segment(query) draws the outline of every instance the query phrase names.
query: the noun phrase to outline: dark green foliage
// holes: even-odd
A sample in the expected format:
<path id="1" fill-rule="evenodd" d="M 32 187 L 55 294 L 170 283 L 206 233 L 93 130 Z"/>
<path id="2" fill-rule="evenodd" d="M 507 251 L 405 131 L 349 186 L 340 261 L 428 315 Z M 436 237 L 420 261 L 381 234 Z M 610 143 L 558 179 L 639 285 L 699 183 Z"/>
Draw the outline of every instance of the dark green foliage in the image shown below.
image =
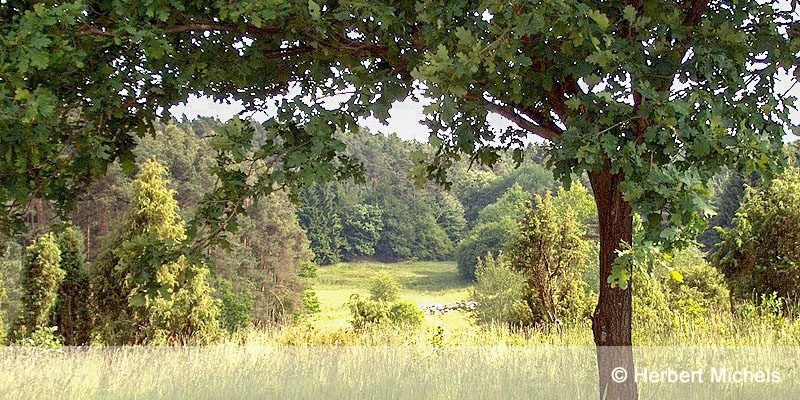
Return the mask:
<path id="1" fill-rule="evenodd" d="M 40 329 L 50 327 L 51 313 L 55 307 L 59 288 L 66 273 L 60 268 L 61 254 L 55 235 L 50 232 L 36 239 L 27 249 L 25 269 L 23 275 L 22 285 L 24 292 L 22 299 L 22 309 L 18 316 L 17 330 L 15 336 L 17 340 L 22 340 Z"/>
<path id="2" fill-rule="evenodd" d="M 716 250 L 716 246 L 720 243 L 721 239 L 720 234 L 716 228 L 718 227 L 726 229 L 730 227 L 743 199 L 745 190 L 745 180 L 741 173 L 734 171 L 728 171 L 715 178 L 715 193 L 713 201 L 718 213 L 709 220 L 709 228 L 698 237 L 698 241 L 703 245 L 705 250 L 710 254 Z"/>
<path id="3" fill-rule="evenodd" d="M 89 282 L 85 265 L 84 238 L 82 234 L 72 227 L 68 227 L 57 235 L 58 245 L 61 251 L 61 267 L 65 273 L 65 277 L 59 288 L 57 301 L 53 315 L 52 324 L 59 327 L 58 332 L 63 339 L 65 345 L 73 346 L 89 344 L 91 330 L 88 306 L 89 297 L 88 286 Z"/>
<path id="4" fill-rule="evenodd" d="M 530 199 L 530 195 L 522 189 L 520 185 L 516 183 L 493 203 L 488 205 L 481 210 L 475 223 L 476 226 L 500 220 L 504 218 L 510 218 L 516 221 L 520 219 L 524 213 L 524 208 L 526 204 Z"/>
<path id="5" fill-rule="evenodd" d="M 523 192 L 542 194 L 554 187 L 552 174 L 539 165 L 527 162 L 518 168 L 498 175 L 492 172 L 482 171 L 470 171 L 455 183 L 454 190 L 456 196 L 464 206 L 466 219 L 470 225 L 475 224 L 480 212 L 489 205 L 495 202 L 516 184 Z"/>
<path id="6" fill-rule="evenodd" d="M 484 256 L 488 253 L 497 253 L 503 249 L 508 242 L 516 233 L 518 229 L 517 222 L 510 217 L 506 217 L 499 220 L 476 226 L 465 239 L 460 242 L 455 252 L 459 271 L 461 275 L 467 278 L 474 279 L 475 268 L 479 258 Z"/>
<path id="7" fill-rule="evenodd" d="M 404 326 L 413 327 L 421 325 L 424 320 L 424 313 L 414 304 L 407 302 L 396 302 L 389 309 L 389 318 L 393 323 Z"/>
<path id="8" fill-rule="evenodd" d="M 252 292 L 246 291 L 239 293 L 235 293 L 232 288 L 231 282 L 219 276 L 215 276 L 211 279 L 215 292 L 215 296 L 220 299 L 220 326 L 228 332 L 233 333 L 243 330 L 252 326 L 252 318 L 254 303 L 254 297 Z"/>
<path id="9" fill-rule="evenodd" d="M 331 184 L 324 185 L 320 184 L 304 189 L 300 192 L 300 201 L 301 205 L 297 212 L 299 223 L 305 230 L 317 263 L 321 265 L 331 264 L 341 261 L 341 253 L 346 244 L 342 236 L 342 226 L 341 219 L 338 213 L 336 197 L 336 187 Z"/>
<path id="10" fill-rule="evenodd" d="M 747 189 L 744 199 L 732 222 L 732 227 L 720 230 L 722 240 L 718 251 L 714 256 L 714 262 L 731 282 L 733 293 L 742 298 L 750 298 L 756 295 L 769 294 L 775 291 L 781 298 L 796 299 L 800 294 L 800 241 L 797 236 L 800 231 L 800 169 L 790 168 L 769 183 Z"/>
<path id="11" fill-rule="evenodd" d="M 400 286 L 391 276 L 385 273 L 381 273 L 374 278 L 369 289 L 370 293 L 370 300 L 389 302 L 393 302 L 397 300 L 399 296 Z"/>
<path id="12" fill-rule="evenodd" d="M 91 300 L 95 322 L 95 333 L 100 342 L 108 344 L 122 344 L 207 343 L 219 337 L 218 304 L 212 297 L 213 290 L 208 283 L 209 269 L 180 253 L 180 243 L 186 239 L 184 227 L 173 192 L 167 188 L 166 169 L 155 161 L 148 161 L 143 164 L 132 186 L 130 205 L 123 219 L 105 245 L 104 249 L 92 266 L 91 281 Z"/>
<path id="13" fill-rule="evenodd" d="M 346 241 L 345 252 L 345 258 L 352 259 L 360 255 L 367 256 L 371 256 L 375 254 L 375 247 L 381 236 L 383 229 L 383 220 L 382 216 L 383 212 L 379 206 L 371 204 L 356 204 L 351 210 L 344 210 L 342 235 Z"/>

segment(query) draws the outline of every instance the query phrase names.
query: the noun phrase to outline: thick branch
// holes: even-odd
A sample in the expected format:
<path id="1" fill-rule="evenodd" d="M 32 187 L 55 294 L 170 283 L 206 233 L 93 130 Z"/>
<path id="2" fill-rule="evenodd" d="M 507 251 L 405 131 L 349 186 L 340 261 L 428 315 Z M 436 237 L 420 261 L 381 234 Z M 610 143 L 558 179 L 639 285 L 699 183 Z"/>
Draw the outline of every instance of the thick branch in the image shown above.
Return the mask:
<path id="1" fill-rule="evenodd" d="M 553 130 L 543 126 L 537 125 L 527 120 L 518 114 L 514 107 L 508 106 L 503 106 L 489 101 L 479 96 L 473 94 L 469 94 L 465 97 L 468 100 L 481 103 L 488 105 L 490 110 L 499 114 L 513 122 L 522 129 L 538 136 L 544 139 L 552 141 L 561 134 L 557 131 Z"/>

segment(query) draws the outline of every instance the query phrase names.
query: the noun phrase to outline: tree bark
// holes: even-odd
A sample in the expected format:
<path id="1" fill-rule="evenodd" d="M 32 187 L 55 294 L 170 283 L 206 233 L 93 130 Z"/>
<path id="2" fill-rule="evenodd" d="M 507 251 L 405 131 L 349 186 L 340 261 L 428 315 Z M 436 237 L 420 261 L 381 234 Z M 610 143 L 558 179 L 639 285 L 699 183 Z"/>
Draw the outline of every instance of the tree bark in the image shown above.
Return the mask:
<path id="1" fill-rule="evenodd" d="M 612 288 L 608 282 L 617 253 L 625 243 L 632 243 L 632 211 L 630 205 L 623 199 L 620 186 L 623 177 L 623 173 L 611 174 L 609 162 L 604 169 L 591 172 L 589 176 L 598 212 L 600 244 L 600 284 L 598 304 L 592 317 L 592 326 L 597 352 L 600 398 L 615 400 L 619 399 L 634 400 L 638 398 L 633 362 L 631 329 L 632 305 L 631 281 L 626 289 Z"/>

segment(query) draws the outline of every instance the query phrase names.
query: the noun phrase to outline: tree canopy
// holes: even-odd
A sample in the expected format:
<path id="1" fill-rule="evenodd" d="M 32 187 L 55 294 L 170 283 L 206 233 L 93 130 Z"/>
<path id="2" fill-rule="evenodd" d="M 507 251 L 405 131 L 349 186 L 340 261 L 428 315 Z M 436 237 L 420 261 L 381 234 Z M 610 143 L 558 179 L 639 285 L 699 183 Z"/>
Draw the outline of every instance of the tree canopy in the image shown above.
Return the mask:
<path id="1" fill-rule="evenodd" d="M 415 93 L 433 100 L 425 110 L 439 150 L 418 173 L 446 181 L 445 168 L 463 153 L 485 164 L 496 160 L 496 147 L 510 146 L 533 134 L 552 141 L 552 163 L 559 177 L 606 168 L 620 175 L 625 196 L 644 216 L 652 241 L 670 243 L 684 231 L 696 232 L 696 207 L 705 208 L 705 181 L 724 164 L 748 170 L 773 168 L 793 97 L 776 94 L 776 74 L 792 69 L 800 45 L 791 28 L 793 10 L 773 2 L 692 1 L 666 4 L 633 2 L 516 2 L 472 1 L 318 2 L 313 0 L 266 3 L 251 1 L 202 4 L 184 1 L 146 3 L 73 1 L 48 3 L 8 2 L 0 16 L 6 27 L 1 44 L 4 56 L 0 68 L 4 157 L 0 166 L 3 182 L 2 201 L 8 218 L 33 195 L 68 205 L 73 194 L 118 158 L 131 170 L 134 135 L 152 131 L 152 121 L 166 115 L 166 109 L 193 94 L 240 100 L 248 111 L 264 110 L 271 107 L 269 99 L 278 96 L 275 117 L 265 125 L 271 134 L 253 158 L 281 159 L 278 171 L 264 172 L 268 183 L 289 184 L 353 173 L 351 160 L 340 157 L 340 142 L 332 136 L 336 128 L 353 128 L 359 116 L 387 117 L 391 103 Z M 246 128 L 237 125 L 221 135 L 216 149 L 227 154 L 221 161 L 236 161 L 248 143 L 235 133 Z M 498 135 L 485 120 L 493 112 L 513 120 L 516 125 Z M 225 189 L 232 210 L 246 191 Z M 229 179 L 240 180 L 239 173 L 217 171 Z"/>

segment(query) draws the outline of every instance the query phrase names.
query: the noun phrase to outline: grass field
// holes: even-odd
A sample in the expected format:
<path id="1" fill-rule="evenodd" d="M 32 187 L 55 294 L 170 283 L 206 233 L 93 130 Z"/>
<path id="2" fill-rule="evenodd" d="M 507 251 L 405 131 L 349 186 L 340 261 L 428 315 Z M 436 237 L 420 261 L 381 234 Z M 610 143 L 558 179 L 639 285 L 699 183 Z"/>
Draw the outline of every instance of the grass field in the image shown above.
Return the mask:
<path id="1" fill-rule="evenodd" d="M 319 329 L 343 328 L 348 326 L 349 310 L 347 303 L 352 294 L 358 294 L 363 297 L 368 297 L 370 284 L 373 278 L 384 272 L 393 277 L 401 285 L 400 300 L 416 304 L 444 303 L 467 300 L 469 296 L 470 281 L 459 276 L 455 262 L 435 262 L 407 261 L 395 263 L 365 262 L 340 263 L 333 265 L 319 268 L 317 277 L 313 282 L 313 288 L 316 292 L 321 304 L 321 312 L 311 317 L 309 322 Z M 437 316 L 426 316 L 425 326 L 442 326 L 449 329 L 468 329 L 471 324 L 468 315 L 462 312 L 451 312 Z"/>

